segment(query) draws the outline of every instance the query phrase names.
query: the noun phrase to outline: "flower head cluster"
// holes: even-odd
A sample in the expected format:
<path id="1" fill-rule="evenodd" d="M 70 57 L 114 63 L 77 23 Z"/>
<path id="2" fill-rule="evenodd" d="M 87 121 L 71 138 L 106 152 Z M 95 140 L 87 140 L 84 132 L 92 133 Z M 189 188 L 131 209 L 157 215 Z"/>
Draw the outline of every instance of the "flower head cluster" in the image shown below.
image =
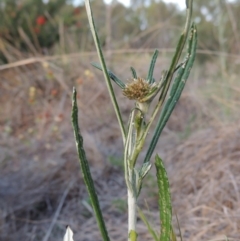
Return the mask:
<path id="1" fill-rule="evenodd" d="M 123 94 L 130 99 L 135 100 L 141 103 L 141 102 L 145 102 L 148 98 L 145 98 L 156 88 L 156 84 L 151 84 L 142 78 L 138 77 L 138 78 L 134 79 L 136 78 L 131 79 L 132 81 L 128 84 L 126 84 L 126 86 L 123 90 Z"/>

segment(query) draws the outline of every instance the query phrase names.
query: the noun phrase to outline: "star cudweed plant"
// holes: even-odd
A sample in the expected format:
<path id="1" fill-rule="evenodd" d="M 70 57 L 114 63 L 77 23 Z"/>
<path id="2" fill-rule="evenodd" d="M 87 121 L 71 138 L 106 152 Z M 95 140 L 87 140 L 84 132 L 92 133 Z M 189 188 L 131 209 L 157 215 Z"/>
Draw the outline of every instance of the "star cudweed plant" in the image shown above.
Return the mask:
<path id="1" fill-rule="evenodd" d="M 195 58 L 197 39 L 197 32 L 195 24 L 191 24 L 192 6 L 193 0 L 186 0 L 186 6 L 187 10 L 185 27 L 181 35 L 171 62 L 169 69 L 165 71 L 158 82 L 153 76 L 154 69 L 159 50 L 155 50 L 151 60 L 146 78 L 139 77 L 134 68 L 130 67 L 132 76 L 129 82 L 125 83 L 113 73 L 107 69 L 98 36 L 96 30 L 91 8 L 90 0 L 85 0 L 86 9 L 91 30 L 101 64 L 93 63 L 91 64 L 103 72 L 109 93 L 119 124 L 124 146 L 124 170 L 126 183 L 128 194 L 128 234 L 126 235 L 129 241 L 136 241 L 138 237 L 136 221 L 138 213 L 146 225 L 154 240 L 167 241 L 176 240 L 172 225 L 172 208 L 168 177 L 161 158 L 157 155 L 155 157 L 155 164 L 159 197 L 158 201 L 160 214 L 160 221 L 161 225 L 158 232 L 153 229 L 144 215 L 137 206 L 138 198 L 140 194 L 144 178 L 148 173 L 152 165 L 151 158 L 162 131 L 166 124 L 174 108 L 180 97 L 189 75 Z M 86 156 L 83 146 L 83 139 L 81 135 L 78 123 L 78 110 L 76 98 L 77 94 L 75 88 L 73 90 L 72 121 L 80 164 L 84 180 L 87 187 L 96 218 L 103 240 L 110 241 L 101 210 Z M 118 85 L 122 90 L 122 94 L 127 98 L 133 101 L 133 108 L 130 114 L 128 124 L 124 124 L 111 81 Z M 139 161 L 139 155 L 144 147 L 145 141 L 153 122 L 157 118 L 157 123 L 154 131 L 144 159 Z M 149 118 L 145 116 L 150 111 L 149 107 L 155 97 L 157 102 Z M 183 51 L 186 42 L 187 42 L 186 55 L 182 63 L 178 63 Z M 72 234 L 69 227 L 67 232 L 71 237 L 69 240 L 73 241 Z M 140 168 L 136 168 L 137 161 L 142 163 Z M 66 233 L 66 241 L 68 236 Z"/>

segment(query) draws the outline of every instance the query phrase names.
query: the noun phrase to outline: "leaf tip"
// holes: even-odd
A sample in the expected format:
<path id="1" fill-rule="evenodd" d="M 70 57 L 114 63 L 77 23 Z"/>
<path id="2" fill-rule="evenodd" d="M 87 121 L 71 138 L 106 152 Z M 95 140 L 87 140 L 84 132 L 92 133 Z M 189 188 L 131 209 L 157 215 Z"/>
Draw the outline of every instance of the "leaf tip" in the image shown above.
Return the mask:
<path id="1" fill-rule="evenodd" d="M 63 241 L 74 241 L 73 238 L 73 233 L 70 227 L 70 226 L 67 225 L 66 230 L 66 232 L 64 236 Z"/>
<path id="2" fill-rule="evenodd" d="M 77 92 L 75 87 L 73 87 L 72 98 L 73 106 L 76 102 Z"/>

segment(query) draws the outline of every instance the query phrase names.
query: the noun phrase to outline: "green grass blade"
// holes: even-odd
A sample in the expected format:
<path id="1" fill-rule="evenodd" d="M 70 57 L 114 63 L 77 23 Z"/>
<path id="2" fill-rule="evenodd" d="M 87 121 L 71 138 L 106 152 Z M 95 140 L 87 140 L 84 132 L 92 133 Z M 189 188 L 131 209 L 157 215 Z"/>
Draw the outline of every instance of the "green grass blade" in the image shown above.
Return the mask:
<path id="1" fill-rule="evenodd" d="M 150 159 L 153 152 L 155 148 L 162 131 L 166 124 L 176 104 L 180 97 L 187 80 L 194 61 L 195 59 L 196 52 L 197 38 L 197 32 L 196 27 L 194 24 L 191 29 L 191 33 L 189 41 L 189 49 L 188 58 L 186 62 L 178 71 L 178 73 L 171 88 L 169 97 L 166 103 L 165 104 L 158 121 L 157 125 L 155 129 L 154 134 L 148 149 L 144 162 L 148 162 Z"/>
<path id="2" fill-rule="evenodd" d="M 137 75 L 136 70 L 132 67 L 130 67 L 130 69 L 132 73 L 132 77 L 135 79 L 137 79 Z"/>
<path id="3" fill-rule="evenodd" d="M 171 199 L 169 183 L 166 170 L 165 169 L 161 158 L 157 155 L 156 154 L 155 163 L 157 174 L 157 180 L 159 196 L 158 204 L 159 204 L 161 226 L 160 241 L 169 241 L 172 235 L 172 210 Z"/>
<path id="4" fill-rule="evenodd" d="M 72 106 L 72 123 L 74 131 L 75 138 L 78 155 L 79 160 L 84 181 L 87 188 L 88 192 L 96 217 L 97 222 L 104 241 L 110 241 L 103 217 L 100 207 L 97 194 L 96 193 L 93 180 L 91 175 L 90 170 L 86 156 L 83 145 L 83 139 L 81 135 L 80 130 L 78 123 L 78 113 L 77 98 L 76 100 L 77 93 L 75 88 L 73 89 Z"/>
<path id="5" fill-rule="evenodd" d="M 154 54 L 153 54 L 149 69 L 148 73 L 147 80 L 150 84 L 154 83 L 153 74 L 154 69 L 155 65 L 158 55 L 159 51 L 157 50 L 155 50 Z"/>
<path id="6" fill-rule="evenodd" d="M 125 87 L 125 85 L 114 73 L 107 69 L 108 74 L 111 79 L 122 89 L 126 88 Z M 91 65 L 98 69 L 102 71 L 102 69 L 101 65 L 100 65 L 97 63 L 94 62 L 90 64 L 93 64 Z"/>
<path id="7" fill-rule="evenodd" d="M 111 100 L 113 104 L 114 108 L 118 121 L 121 130 L 123 141 L 125 144 L 126 134 L 122 118 L 118 104 L 116 98 L 110 79 L 108 74 L 104 58 L 102 51 L 101 46 L 98 35 L 97 34 L 91 8 L 90 2 L 89 0 L 85 0 L 85 4 L 87 13 L 88 19 L 95 44 L 100 62 L 102 67 L 104 76 L 108 90 Z"/>
<path id="8" fill-rule="evenodd" d="M 140 208 L 138 208 L 139 215 L 142 220 L 146 226 L 149 232 L 152 236 L 155 241 L 159 241 L 159 238 L 155 231 L 153 230 L 152 226 L 151 226 L 143 212 L 142 212 Z"/>

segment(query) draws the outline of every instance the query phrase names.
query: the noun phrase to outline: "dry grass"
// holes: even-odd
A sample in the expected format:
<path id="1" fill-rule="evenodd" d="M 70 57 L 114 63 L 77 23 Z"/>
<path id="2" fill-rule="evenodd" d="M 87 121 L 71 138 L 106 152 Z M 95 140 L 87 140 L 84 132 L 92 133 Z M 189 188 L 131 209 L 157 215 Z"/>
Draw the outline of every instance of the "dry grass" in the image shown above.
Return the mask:
<path id="1" fill-rule="evenodd" d="M 0 147 L 0 239 L 9 241 L 22 240 L 61 240 L 67 224 L 71 226 L 75 234 L 75 240 L 92 241 L 101 240 L 80 173 L 70 121 L 71 97 L 71 89 L 74 84 L 79 92 L 80 121 L 88 157 L 91 163 L 96 185 L 104 215 L 112 240 L 121 241 L 126 239 L 127 222 L 126 205 L 126 190 L 121 168 L 117 164 L 121 163 L 122 142 L 120 134 L 101 74 L 90 67 L 88 63 L 97 59 L 94 54 L 84 55 L 63 58 L 47 59 L 1 71 L 0 92 Z M 237 94 L 240 88 L 236 76 L 231 75 L 227 82 L 223 76 L 218 76 L 220 84 L 214 86 L 215 73 L 209 73 L 200 66 L 194 69 L 186 89 L 160 141 L 158 151 L 165 161 L 170 179 L 174 209 L 178 216 L 184 240 L 195 241 L 225 240 L 224 235 L 228 236 L 230 240 L 240 240 L 240 194 L 239 190 L 240 182 L 239 174 L 240 170 L 240 124 L 236 121 L 239 114 L 239 100 Z M 148 67 L 144 64 L 149 62 L 150 54 L 129 53 L 113 55 L 111 69 L 126 80 L 130 75 L 129 66 L 133 66 L 144 76 Z M 140 203 L 152 223 L 158 223 L 157 196 L 153 179 L 155 175 L 153 169 L 153 175 L 144 182 L 147 188 Z M 132 105 L 118 92 L 125 120 Z M 139 221 L 139 240 L 152 240 L 141 221 Z M 158 59 L 158 66 L 164 66 L 156 70 L 156 76 L 160 75 L 162 69 L 168 62 L 168 56 Z M 211 69 L 219 67 L 211 64 Z M 109 164 L 114 161 L 115 165 Z M 34 90 L 34 95 L 30 94 Z"/>
<path id="2" fill-rule="evenodd" d="M 240 179 L 239 175 L 240 169 L 239 161 L 240 155 L 240 127 L 239 123 L 232 123 L 231 127 L 215 128 L 211 128 L 195 133 L 185 142 L 177 147 L 176 151 L 168 156 L 169 164 L 169 171 L 171 178 L 173 198 L 175 209 L 179 216 L 183 234 L 189 240 L 207 240 L 216 239 L 227 234 L 230 240 L 239 240 L 240 236 L 240 218 L 239 195 Z"/>

